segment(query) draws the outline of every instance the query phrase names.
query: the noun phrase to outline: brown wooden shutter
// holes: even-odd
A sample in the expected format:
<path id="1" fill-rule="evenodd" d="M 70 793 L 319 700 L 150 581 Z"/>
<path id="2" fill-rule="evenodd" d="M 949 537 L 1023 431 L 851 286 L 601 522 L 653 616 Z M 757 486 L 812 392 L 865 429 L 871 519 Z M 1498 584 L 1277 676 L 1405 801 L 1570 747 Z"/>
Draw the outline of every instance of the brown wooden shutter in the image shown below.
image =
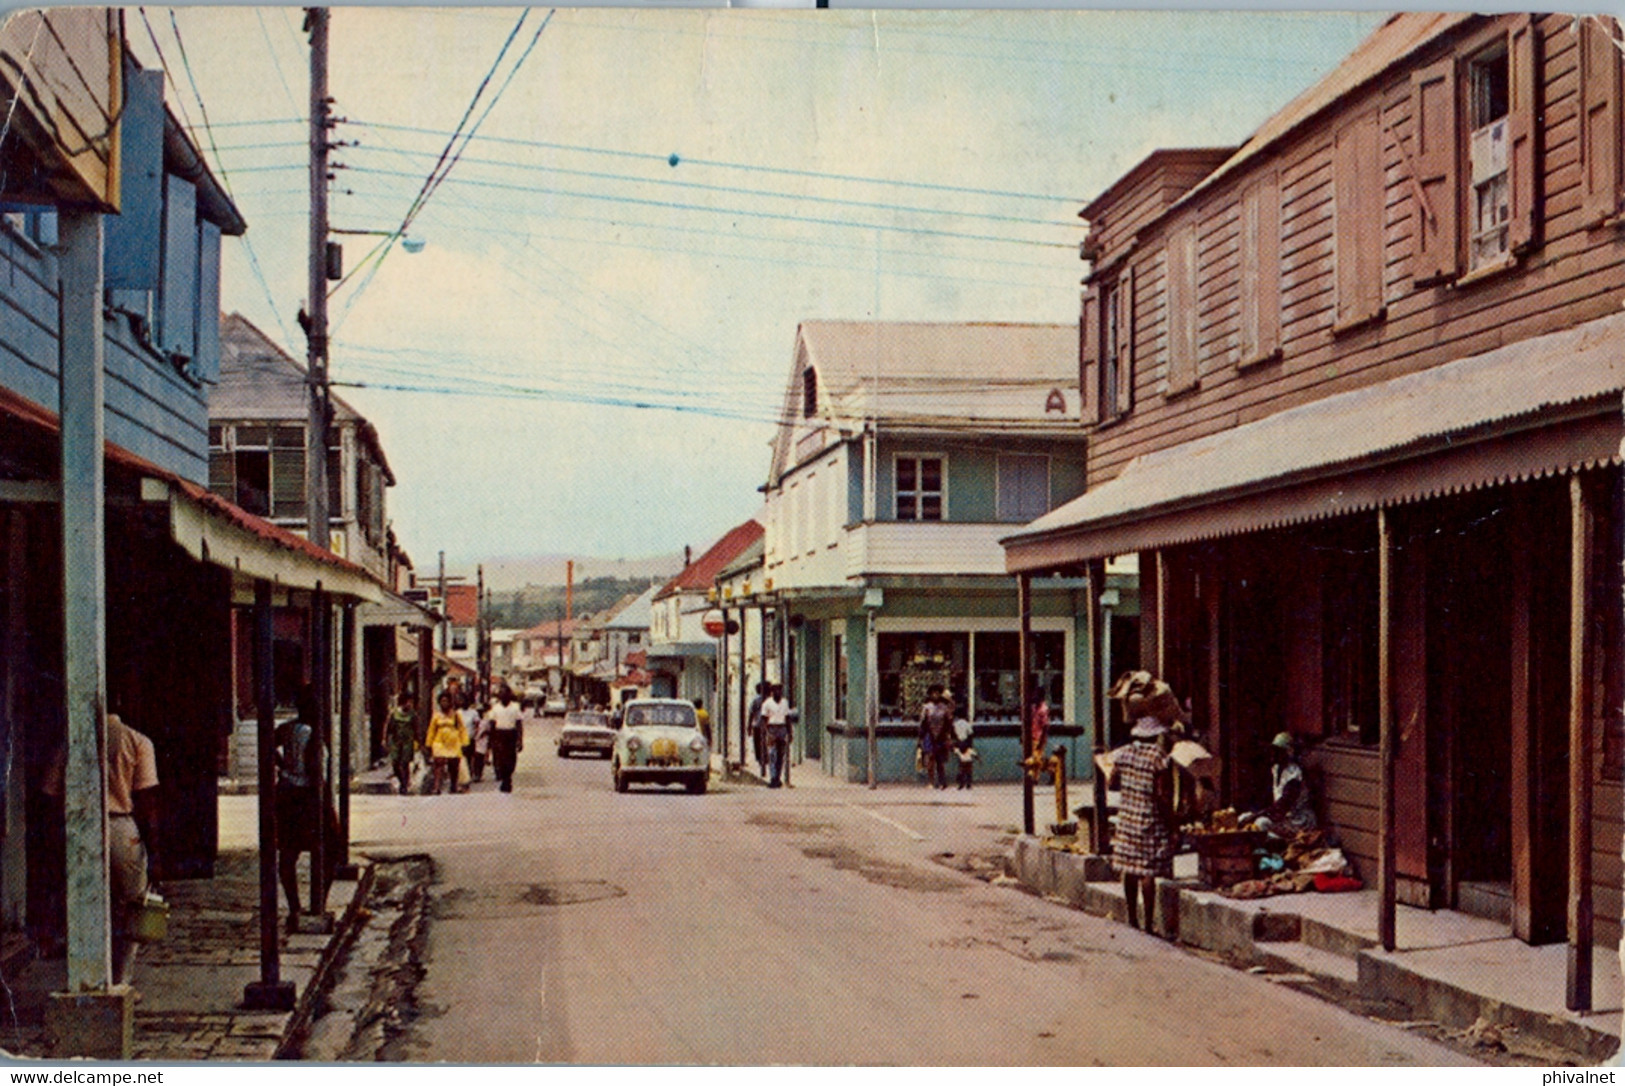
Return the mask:
<path id="1" fill-rule="evenodd" d="M 1581 114 L 1580 140 L 1582 218 L 1585 225 L 1593 225 L 1616 214 L 1621 204 L 1621 188 L 1625 183 L 1620 166 L 1621 145 L 1620 56 L 1610 36 L 1614 28 L 1613 20 L 1581 16 L 1579 50 Z"/>
<path id="2" fill-rule="evenodd" d="M 1135 345 L 1134 298 L 1134 275 L 1132 267 L 1124 267 L 1119 279 L 1115 295 L 1118 313 L 1119 354 L 1118 358 L 1116 407 L 1119 414 L 1126 414 L 1133 408 Z"/>
<path id="3" fill-rule="evenodd" d="M 1250 185 L 1243 196 L 1240 227 L 1241 259 L 1241 311 L 1239 365 L 1243 366 L 1273 357 L 1281 349 L 1280 205 L 1278 173 L 1271 170 Z"/>
<path id="4" fill-rule="evenodd" d="M 1079 372 L 1081 403 L 1081 422 L 1085 425 L 1099 423 L 1101 414 L 1100 375 L 1100 359 L 1102 324 L 1101 297 L 1098 287 L 1089 287 L 1083 295 L 1080 320 Z"/>
<path id="5" fill-rule="evenodd" d="M 1379 117 L 1374 110 L 1352 120 L 1338 132 L 1334 148 L 1335 217 L 1336 325 L 1345 326 L 1361 323 L 1377 315 L 1382 307 L 1383 231 L 1383 189 Z"/>
<path id="6" fill-rule="evenodd" d="M 1508 44 L 1509 70 L 1509 177 L 1511 202 L 1508 243 L 1514 253 L 1524 252 L 1538 243 L 1540 231 L 1541 178 L 1540 127 L 1541 78 L 1539 42 L 1532 15 L 1521 16 L 1510 32 Z"/>
<path id="7" fill-rule="evenodd" d="M 1414 232 L 1415 248 L 1413 279 L 1417 286 L 1454 278 L 1459 272 L 1459 135 L 1456 93 L 1455 59 L 1451 57 L 1412 73 L 1412 127 L 1413 159 L 1420 191 Z"/>
<path id="8" fill-rule="evenodd" d="M 1166 394 L 1173 395 L 1194 388 L 1198 381 L 1197 316 L 1197 239 L 1195 223 L 1188 223 L 1173 231 L 1168 240 L 1165 252 L 1165 302 L 1167 350 Z"/>

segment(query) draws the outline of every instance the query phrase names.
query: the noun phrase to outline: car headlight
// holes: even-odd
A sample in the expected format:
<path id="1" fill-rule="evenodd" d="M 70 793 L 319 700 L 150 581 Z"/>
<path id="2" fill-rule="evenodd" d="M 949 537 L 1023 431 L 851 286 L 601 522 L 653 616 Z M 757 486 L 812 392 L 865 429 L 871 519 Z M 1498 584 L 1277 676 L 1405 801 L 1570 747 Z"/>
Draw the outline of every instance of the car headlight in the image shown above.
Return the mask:
<path id="1" fill-rule="evenodd" d="M 690 749 L 697 753 L 705 751 L 705 741 L 703 736 L 696 735 L 691 741 L 689 745 Z"/>
<path id="2" fill-rule="evenodd" d="M 640 749 L 641 743 L 638 737 L 634 735 L 627 738 L 626 743 L 626 747 L 629 752 L 634 752 Z"/>

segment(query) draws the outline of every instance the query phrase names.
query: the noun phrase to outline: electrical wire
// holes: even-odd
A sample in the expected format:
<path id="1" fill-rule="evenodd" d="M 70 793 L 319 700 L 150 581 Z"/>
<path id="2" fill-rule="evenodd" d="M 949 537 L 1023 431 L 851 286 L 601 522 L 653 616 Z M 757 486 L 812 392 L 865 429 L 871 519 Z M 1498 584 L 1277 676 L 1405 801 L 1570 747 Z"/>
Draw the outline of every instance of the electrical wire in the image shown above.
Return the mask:
<path id="1" fill-rule="evenodd" d="M 463 160 L 473 164 L 524 171 L 701 191 L 886 211 L 965 218 L 1067 229 L 1080 229 L 1084 224 L 1075 218 L 1061 221 L 1003 214 L 870 201 L 715 184 L 694 181 L 645 177 L 491 158 L 469 157 Z M 358 149 L 364 152 L 412 157 L 419 157 L 433 152 L 362 147 Z"/>
<path id="2" fill-rule="evenodd" d="M 1077 249 L 1075 242 L 1050 242 L 1031 239 L 967 233 L 893 224 L 873 223 L 736 208 L 710 206 L 541 186 L 531 186 L 477 179 L 456 178 L 454 184 L 568 198 L 605 201 L 671 210 L 688 211 L 846 228 L 852 228 L 1002 244 L 1071 250 Z M 412 179 L 416 174 L 358 166 L 353 169 L 358 174 Z"/>
<path id="3" fill-rule="evenodd" d="M 801 177 L 948 192 L 1080 205 L 1089 202 L 1087 197 L 981 188 L 911 180 L 849 174 L 678 156 L 681 164 Z M 487 142 L 670 163 L 671 153 L 657 153 L 487 135 L 479 138 Z M 444 130 L 361 119 L 357 118 L 352 122 L 368 127 L 430 135 L 445 135 Z"/>

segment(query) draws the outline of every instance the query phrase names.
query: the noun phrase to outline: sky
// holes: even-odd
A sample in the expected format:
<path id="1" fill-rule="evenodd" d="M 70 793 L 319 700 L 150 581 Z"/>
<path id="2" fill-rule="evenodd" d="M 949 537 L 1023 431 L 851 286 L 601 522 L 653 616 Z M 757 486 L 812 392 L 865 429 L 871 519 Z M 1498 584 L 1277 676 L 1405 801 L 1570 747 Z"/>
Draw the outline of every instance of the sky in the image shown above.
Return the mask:
<path id="1" fill-rule="evenodd" d="M 1154 148 L 1234 144 L 1330 69 L 1381 21 L 1380 14 L 1015 11 L 337 8 L 332 15 L 330 87 L 340 119 L 330 219 L 344 246 L 348 276 L 331 295 L 331 373 L 340 394 L 377 425 L 397 479 L 388 512 L 404 545 L 425 568 L 440 549 L 456 569 L 504 554 L 563 553 L 618 559 L 702 549 L 758 510 L 798 323 L 806 318 L 1077 323 L 1082 205 Z M 233 195 L 250 227 L 223 252 L 222 309 L 240 312 L 302 360 L 306 348 L 294 318 L 306 294 L 307 43 L 298 8 L 129 8 L 126 34 L 142 63 L 169 69 L 168 99 Z M 399 240 L 382 236 L 399 230 L 437 160 L 452 163 Z M 459 124 L 475 135 L 440 159 Z"/>

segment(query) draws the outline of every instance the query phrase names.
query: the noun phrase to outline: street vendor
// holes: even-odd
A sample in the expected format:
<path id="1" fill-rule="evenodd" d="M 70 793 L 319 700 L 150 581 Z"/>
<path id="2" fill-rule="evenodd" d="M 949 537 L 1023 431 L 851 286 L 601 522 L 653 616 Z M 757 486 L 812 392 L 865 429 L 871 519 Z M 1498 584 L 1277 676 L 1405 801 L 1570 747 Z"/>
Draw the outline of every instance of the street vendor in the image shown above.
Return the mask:
<path id="1" fill-rule="evenodd" d="M 1260 829 L 1284 838 L 1290 838 L 1300 832 L 1318 828 L 1312 800 L 1292 735 L 1282 731 L 1273 738 L 1270 748 L 1271 764 L 1272 802 L 1265 809 L 1244 816 L 1240 821 L 1241 827 Z"/>

